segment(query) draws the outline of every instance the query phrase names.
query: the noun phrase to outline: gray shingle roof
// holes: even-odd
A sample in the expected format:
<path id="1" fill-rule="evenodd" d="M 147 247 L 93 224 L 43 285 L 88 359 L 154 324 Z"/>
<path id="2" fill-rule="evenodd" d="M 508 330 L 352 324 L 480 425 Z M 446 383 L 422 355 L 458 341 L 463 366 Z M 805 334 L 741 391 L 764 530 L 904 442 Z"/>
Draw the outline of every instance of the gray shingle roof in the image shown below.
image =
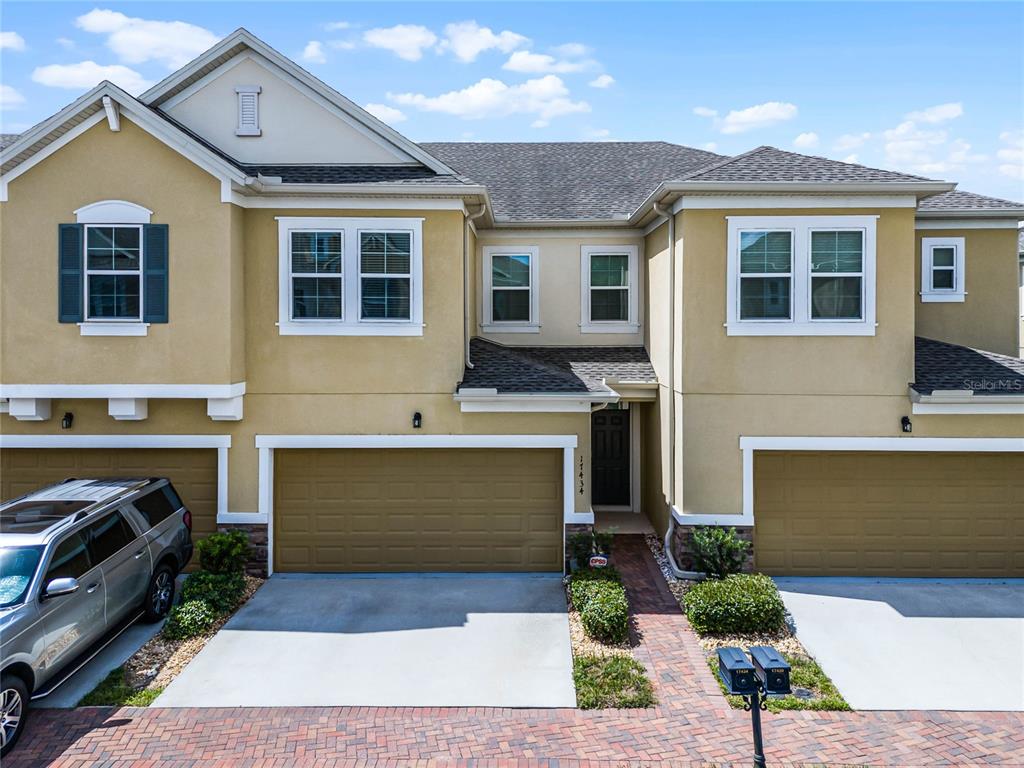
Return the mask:
<path id="1" fill-rule="evenodd" d="M 8 146 L 14 143 L 18 138 L 20 134 L 0 134 L 0 149 L 6 148 Z"/>
<path id="2" fill-rule="evenodd" d="M 695 170 L 678 181 L 735 182 L 924 182 L 933 180 L 923 177 L 847 163 L 816 156 L 805 155 L 781 150 L 768 146 L 762 146 L 748 152 L 724 160 L 706 168 Z"/>
<path id="3" fill-rule="evenodd" d="M 453 143 L 422 143 L 421 147 L 461 174 L 488 187 L 496 218 L 505 221 L 605 219 L 629 217 L 662 181 L 681 177 L 695 169 L 723 159 L 722 155 L 664 142 L 596 142 L 496 143 L 457 142 Z"/>
<path id="4" fill-rule="evenodd" d="M 1014 209 L 1024 212 L 1024 204 L 998 198 L 990 197 L 962 190 L 953 190 L 925 198 L 919 204 L 918 208 L 922 211 L 967 210 L 974 210 L 983 211 L 987 209 Z"/>
<path id="5" fill-rule="evenodd" d="M 465 184 L 465 180 L 453 175 L 440 175 L 423 166 L 342 166 L 320 165 L 242 165 L 241 168 L 247 173 L 254 176 L 258 174 L 281 178 L 283 183 L 347 184 L 376 183 L 399 184 Z"/>
<path id="6" fill-rule="evenodd" d="M 915 381 L 911 385 L 914 390 L 922 394 L 929 394 L 936 390 L 972 390 L 975 395 L 1019 395 L 1024 397 L 1024 360 L 1017 358 L 917 336 L 915 340 Z"/>
<path id="7" fill-rule="evenodd" d="M 474 367 L 465 369 L 459 388 L 495 389 L 500 393 L 555 393 L 606 394 L 612 391 L 601 382 L 607 378 L 639 383 L 656 383 L 657 378 L 644 347 L 509 347 L 474 337 L 471 342 L 471 357 Z"/>

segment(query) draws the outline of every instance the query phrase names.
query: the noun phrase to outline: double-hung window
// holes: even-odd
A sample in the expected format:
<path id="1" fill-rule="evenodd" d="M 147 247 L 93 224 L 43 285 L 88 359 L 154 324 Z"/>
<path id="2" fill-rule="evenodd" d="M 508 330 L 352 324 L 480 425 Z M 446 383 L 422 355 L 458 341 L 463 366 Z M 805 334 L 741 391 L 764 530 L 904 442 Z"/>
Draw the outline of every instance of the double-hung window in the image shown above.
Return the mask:
<path id="1" fill-rule="evenodd" d="M 583 245 L 581 249 L 581 319 L 580 328 L 582 333 L 637 333 L 639 329 L 638 312 L 638 248 L 634 246 L 593 246 Z"/>
<path id="2" fill-rule="evenodd" d="M 726 331 L 728 335 L 875 335 L 875 240 L 876 216 L 741 216 L 728 218 L 728 267 Z"/>
<path id="3" fill-rule="evenodd" d="M 965 237 L 926 237 L 922 239 L 921 280 L 921 302 L 964 302 L 966 294 L 965 285 Z"/>
<path id="4" fill-rule="evenodd" d="M 539 251 L 537 247 L 522 247 L 486 246 L 484 250 L 484 263 L 483 330 L 493 332 L 521 332 L 534 333 L 539 331 L 539 288 L 538 283 Z"/>
<path id="5" fill-rule="evenodd" d="M 89 225 L 85 227 L 86 251 L 85 265 L 86 313 L 85 320 L 141 322 L 142 317 L 142 293 L 141 288 L 143 251 L 141 226 L 99 226 Z"/>
<path id="6" fill-rule="evenodd" d="M 279 217 L 280 278 L 279 331 L 282 335 L 383 335 L 396 336 L 423 335 L 422 219 Z"/>

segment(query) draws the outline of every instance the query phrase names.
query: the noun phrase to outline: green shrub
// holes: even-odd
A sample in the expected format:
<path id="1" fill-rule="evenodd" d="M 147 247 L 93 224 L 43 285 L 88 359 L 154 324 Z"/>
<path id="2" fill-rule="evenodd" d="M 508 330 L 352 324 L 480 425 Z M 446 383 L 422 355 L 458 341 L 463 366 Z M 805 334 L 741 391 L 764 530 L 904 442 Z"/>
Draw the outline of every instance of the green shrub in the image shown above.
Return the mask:
<path id="1" fill-rule="evenodd" d="M 199 601 L 206 602 L 217 614 L 226 614 L 235 609 L 243 597 L 245 586 L 244 577 L 239 573 L 223 574 L 204 571 L 197 571 L 186 579 L 182 588 L 182 602 Z"/>
<path id="2" fill-rule="evenodd" d="M 621 643 L 627 638 L 628 632 L 629 608 L 624 587 L 620 584 L 610 581 L 582 582 L 588 585 L 587 593 L 579 610 L 580 620 L 587 635 L 600 642 L 611 644 Z"/>
<path id="3" fill-rule="evenodd" d="M 220 615 L 209 603 L 203 600 L 191 600 L 183 602 L 172 609 L 162 631 L 163 636 L 170 640 L 184 640 L 199 636 L 208 632 Z"/>
<path id="4" fill-rule="evenodd" d="M 196 547 L 198 553 L 200 566 L 203 570 L 216 574 L 242 574 L 250 553 L 249 540 L 244 532 L 237 530 L 226 533 L 215 533 L 197 542 Z"/>
<path id="5" fill-rule="evenodd" d="M 727 528 L 710 526 L 700 526 L 695 528 L 691 536 L 691 544 L 696 568 L 712 578 L 721 579 L 741 571 L 749 555 L 750 543 L 740 538 L 734 527 Z"/>
<path id="6" fill-rule="evenodd" d="M 607 582 L 620 583 L 621 579 L 617 571 L 613 568 L 605 568 L 603 569 L 583 569 L 573 573 L 569 585 L 569 591 L 571 603 L 576 610 L 580 611 L 594 590 L 593 585 Z"/>
<path id="7" fill-rule="evenodd" d="M 578 705 L 581 709 L 622 708 L 640 708 L 653 706 L 655 702 L 653 688 L 642 665 L 630 656 L 588 656 L 575 657 L 573 673 Z"/>
<path id="8" fill-rule="evenodd" d="M 686 594 L 684 600 L 687 618 L 698 633 L 718 635 L 772 633 L 784 627 L 785 608 L 775 583 L 767 576 L 760 574 L 735 574 L 721 580 L 709 580 L 692 587 Z"/>

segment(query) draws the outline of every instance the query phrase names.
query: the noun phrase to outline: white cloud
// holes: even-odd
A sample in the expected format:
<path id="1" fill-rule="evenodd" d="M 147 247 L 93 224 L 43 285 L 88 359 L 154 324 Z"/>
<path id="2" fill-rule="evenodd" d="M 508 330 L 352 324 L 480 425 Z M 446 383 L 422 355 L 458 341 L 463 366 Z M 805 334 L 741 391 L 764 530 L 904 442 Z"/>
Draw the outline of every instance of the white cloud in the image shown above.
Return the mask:
<path id="1" fill-rule="evenodd" d="M 161 62 L 173 70 L 179 68 L 219 41 L 218 36 L 205 28 L 181 21 L 161 21 L 130 17 L 112 10 L 95 9 L 75 19 L 76 26 L 88 32 L 107 35 L 106 44 L 124 63 L 139 64 L 153 60 Z"/>
<path id="2" fill-rule="evenodd" d="M 1000 161 L 998 167 L 1000 174 L 1024 181 L 1024 130 L 1002 132 L 999 137 L 1003 145 L 996 153 L 997 159 Z"/>
<path id="3" fill-rule="evenodd" d="M 800 134 L 794 139 L 793 144 L 796 148 L 808 149 L 817 147 L 820 142 L 819 136 L 814 132 L 805 132 Z"/>
<path id="4" fill-rule="evenodd" d="M 487 27 L 480 27 L 475 20 L 447 24 L 444 29 L 445 38 L 439 46 L 441 50 L 450 50 L 459 61 L 472 63 L 482 52 L 492 49 L 496 49 L 504 53 L 508 53 L 529 43 L 529 39 L 522 35 L 506 30 L 497 34 Z"/>
<path id="5" fill-rule="evenodd" d="M 548 75 L 541 78 L 531 79 L 519 84 L 510 86 L 497 79 L 485 78 L 461 90 L 447 92 L 433 97 L 415 93 L 388 94 L 388 98 L 398 104 L 415 107 L 423 111 L 444 113 L 467 119 L 479 119 L 523 114 L 536 116 L 534 127 L 543 127 L 551 119 L 567 114 L 589 112 L 591 107 L 585 101 L 573 101 L 563 81 L 555 75 Z"/>
<path id="6" fill-rule="evenodd" d="M 847 151 L 851 149 L 855 149 L 861 147 L 864 143 L 870 139 L 872 134 L 867 132 L 856 134 L 845 134 L 838 137 L 833 146 L 836 151 Z"/>
<path id="7" fill-rule="evenodd" d="M 857 153 L 853 153 L 846 156 L 840 161 L 847 163 L 855 164 L 859 162 Z"/>
<path id="8" fill-rule="evenodd" d="M 566 43 L 561 45 L 556 46 L 552 49 L 557 55 L 569 58 L 577 58 L 585 56 L 590 53 L 590 48 L 584 44 L 578 43 Z"/>
<path id="9" fill-rule="evenodd" d="M 326 58 L 321 41 L 314 40 L 307 43 L 302 52 L 301 57 L 303 61 L 311 63 L 326 63 Z"/>
<path id="10" fill-rule="evenodd" d="M 715 152 L 719 145 L 715 142 L 708 142 L 702 145 L 702 147 L 705 150 L 711 152 Z"/>
<path id="11" fill-rule="evenodd" d="M 915 119 L 906 119 L 895 127 L 883 132 L 886 163 L 890 166 L 922 174 L 945 174 L 964 170 L 969 166 L 981 164 L 988 160 L 986 156 L 972 151 L 972 146 L 962 138 L 951 138 L 945 128 L 920 126 Z M 908 115 L 917 115 L 929 125 L 955 118 L 953 106 L 959 109 L 959 105 L 940 105 L 933 108 Z"/>
<path id="12" fill-rule="evenodd" d="M 602 141 L 610 141 L 611 133 L 610 129 L 604 128 L 589 128 L 584 131 L 584 136 L 587 140 Z"/>
<path id="13" fill-rule="evenodd" d="M 606 89 L 616 82 L 612 76 L 608 74 L 602 74 L 588 83 L 589 86 L 600 89 Z"/>
<path id="14" fill-rule="evenodd" d="M 0 50 L 24 51 L 26 47 L 24 39 L 16 32 L 10 31 L 0 32 Z"/>
<path id="15" fill-rule="evenodd" d="M 957 102 L 937 105 L 918 111 L 911 112 L 905 115 L 905 120 L 933 124 L 941 123 L 959 117 L 963 115 L 963 108 L 961 103 Z"/>
<path id="16" fill-rule="evenodd" d="M 76 45 L 74 41 L 68 38 L 64 37 L 60 37 L 56 39 L 57 44 L 61 46 L 63 49 L 68 50 L 74 49 Z"/>
<path id="17" fill-rule="evenodd" d="M 354 50 L 357 46 L 357 42 L 346 40 L 332 40 L 327 43 L 332 49 L 341 50 Z"/>
<path id="18" fill-rule="evenodd" d="M 375 117 L 384 122 L 393 125 L 407 119 L 406 115 L 398 109 L 385 104 L 369 103 L 363 108 Z"/>
<path id="19" fill-rule="evenodd" d="M 338 31 L 350 29 L 353 25 L 347 21 L 336 21 L 334 22 L 328 22 L 323 24 L 323 28 L 328 31 Z"/>
<path id="20" fill-rule="evenodd" d="M 23 95 L 10 85 L 0 84 L 0 109 L 8 110 L 11 109 L 17 109 L 25 103 L 25 99 Z"/>
<path id="21" fill-rule="evenodd" d="M 530 74 L 541 74 L 552 73 L 563 74 L 581 72 L 594 68 L 597 63 L 591 60 L 581 60 L 577 61 L 561 60 L 547 54 L 541 54 L 528 51 L 515 51 L 504 64 L 502 68 L 511 71 Z"/>
<path id="22" fill-rule="evenodd" d="M 718 116 L 717 110 L 702 106 L 698 106 L 692 110 L 695 115 L 702 117 L 709 118 L 713 118 Z"/>
<path id="23" fill-rule="evenodd" d="M 32 74 L 32 80 L 45 86 L 79 90 L 87 90 L 97 85 L 103 80 L 109 80 L 132 94 L 137 94 L 148 89 L 153 84 L 136 71 L 122 65 L 100 65 L 93 61 L 84 61 L 76 64 L 64 65 L 54 64 L 36 68 Z"/>
<path id="24" fill-rule="evenodd" d="M 796 106 L 790 103 L 780 102 L 767 102 L 740 110 L 732 110 L 720 121 L 719 130 L 725 134 L 737 134 L 772 126 L 792 119 L 797 116 L 798 110 Z"/>
<path id="25" fill-rule="evenodd" d="M 370 46 L 390 51 L 400 58 L 409 61 L 417 61 L 422 58 L 423 50 L 434 46 L 437 42 L 437 36 L 424 26 L 400 24 L 389 28 L 376 28 L 366 31 L 363 35 L 363 40 Z"/>

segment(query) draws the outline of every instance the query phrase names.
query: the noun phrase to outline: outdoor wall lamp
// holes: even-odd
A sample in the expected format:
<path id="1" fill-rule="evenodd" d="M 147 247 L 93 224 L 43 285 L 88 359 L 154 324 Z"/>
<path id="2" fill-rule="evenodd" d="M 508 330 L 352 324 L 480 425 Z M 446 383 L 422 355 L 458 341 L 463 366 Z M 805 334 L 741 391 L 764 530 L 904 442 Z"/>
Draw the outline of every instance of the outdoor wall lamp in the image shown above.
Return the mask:
<path id="1" fill-rule="evenodd" d="M 73 424 L 74 418 L 74 414 L 71 412 L 65 412 L 61 420 L 61 428 L 66 430 L 71 428 Z"/>
<path id="2" fill-rule="evenodd" d="M 751 712 L 754 750 L 753 761 L 755 768 L 766 768 L 763 743 L 760 712 L 767 709 L 766 701 L 761 697 L 770 694 L 791 694 L 790 677 L 790 666 L 776 649 L 765 646 L 749 647 L 752 664 L 742 649 L 735 647 L 726 647 L 718 650 L 719 674 L 728 694 L 743 696 L 745 703 L 745 708 Z"/>
<path id="3" fill-rule="evenodd" d="M 912 433 L 912 422 L 908 416 L 903 416 L 901 419 L 901 426 L 902 432 L 907 433 Z"/>
<path id="4" fill-rule="evenodd" d="M 422 414 L 419 412 L 414 412 L 412 420 L 412 424 L 413 428 L 418 429 L 422 427 Z"/>

